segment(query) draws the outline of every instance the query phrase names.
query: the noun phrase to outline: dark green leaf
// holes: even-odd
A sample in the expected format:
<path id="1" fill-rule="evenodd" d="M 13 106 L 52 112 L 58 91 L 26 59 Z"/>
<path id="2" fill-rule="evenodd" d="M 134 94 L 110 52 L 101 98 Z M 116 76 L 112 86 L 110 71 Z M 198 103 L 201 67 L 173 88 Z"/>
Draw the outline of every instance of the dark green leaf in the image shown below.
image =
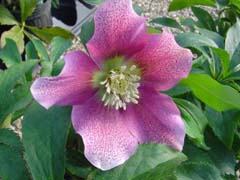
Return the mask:
<path id="1" fill-rule="evenodd" d="M 213 52 L 217 55 L 220 60 L 222 69 L 222 73 L 224 77 L 228 75 L 228 72 L 230 64 L 230 57 L 228 53 L 224 50 L 219 48 L 212 48 L 214 47 L 211 48 Z"/>
<path id="2" fill-rule="evenodd" d="M 23 23 L 27 18 L 28 17 L 32 14 L 38 2 L 38 0 L 20 0 L 21 15 L 21 19 Z"/>
<path id="3" fill-rule="evenodd" d="M 100 4 L 106 0 L 85 0 L 83 1 L 89 4 L 96 5 Z"/>
<path id="4" fill-rule="evenodd" d="M 36 64 L 38 62 L 34 61 L 27 61 L 29 62 L 20 63 L 11 67 L 5 71 L 1 72 L 0 73 L 0 83 L 2 88 L 0 88 L 0 124 L 8 115 L 10 113 L 22 108 L 24 106 L 28 103 L 30 98 L 31 100 L 31 96 L 29 93 L 29 88 L 28 84 L 25 84 L 18 87 L 15 85 L 19 85 L 24 77 L 26 72 L 30 71 Z"/>
<path id="5" fill-rule="evenodd" d="M 14 132 L 8 129 L 0 129 L 0 165 L 1 163 L 0 170 L 0 177 L 2 178 L 12 180 L 10 179 L 22 180 L 24 179 L 29 180 L 30 178 L 22 155 L 23 149 L 20 139 Z"/>
<path id="6" fill-rule="evenodd" d="M 94 32 L 94 22 L 92 19 L 91 21 L 84 23 L 81 29 L 80 36 L 81 41 L 85 47 L 86 44 L 91 38 Z"/>
<path id="7" fill-rule="evenodd" d="M 240 20 L 238 19 L 236 23 L 237 24 L 235 24 L 228 30 L 225 43 L 225 48 L 228 52 L 230 55 L 231 56 L 232 56 L 237 47 L 240 42 L 240 38 L 239 34 L 240 30 Z"/>
<path id="8" fill-rule="evenodd" d="M 12 131 L 13 130 L 5 129 L 0 129 L 0 144 L 3 144 L 8 145 L 8 146 L 13 148 L 17 151 L 21 153 L 23 150 L 22 143 L 21 145 L 20 139 L 17 134 Z"/>
<path id="9" fill-rule="evenodd" d="M 64 180 L 65 156 L 65 147 L 69 128 L 70 124 L 70 108 L 57 107 L 47 110 L 35 103 L 27 110 L 23 120 L 23 143 L 25 150 L 25 157 L 29 168 L 32 174 L 34 180 L 56 180 Z"/>
<path id="10" fill-rule="evenodd" d="M 214 110 L 210 108 L 207 108 L 206 111 L 206 115 L 209 121 L 209 123 L 214 132 L 219 139 L 229 148 L 231 148 L 233 143 L 234 136 L 237 126 L 237 121 L 240 117 L 240 115 L 239 113 L 231 112 L 225 112 L 221 113 Z"/>
<path id="11" fill-rule="evenodd" d="M 30 40 L 26 45 L 25 47 L 26 57 L 27 60 L 34 59 L 38 59 L 38 53 L 34 45 Z"/>
<path id="12" fill-rule="evenodd" d="M 74 35 L 69 31 L 59 27 L 48 27 L 39 29 L 39 28 L 31 26 L 27 26 L 28 29 L 32 31 L 35 35 L 44 41 L 48 43 L 50 43 L 53 39 L 56 35 L 57 36 L 67 39 L 73 39 L 74 37 Z"/>
<path id="13" fill-rule="evenodd" d="M 47 50 L 45 46 L 40 40 L 36 39 L 33 39 L 32 37 L 31 42 L 32 42 L 34 46 L 37 51 L 37 53 L 41 61 L 50 61 L 50 60 Z"/>
<path id="14" fill-rule="evenodd" d="M 162 17 L 160 18 L 156 18 L 151 21 L 151 23 L 161 24 L 161 25 L 170 27 L 175 28 L 182 30 L 183 30 L 183 29 L 179 23 L 174 19 L 166 17 Z"/>
<path id="15" fill-rule="evenodd" d="M 214 0 L 200 0 L 202 1 L 196 0 L 173 0 L 169 6 L 169 11 L 174 11 L 186 8 L 191 6 L 198 5 L 213 6 L 215 6 L 215 4 Z"/>
<path id="16" fill-rule="evenodd" d="M 207 147 L 204 141 L 204 136 L 203 136 L 205 128 L 208 123 L 208 121 L 201 109 L 197 107 L 197 106 L 190 102 L 182 99 L 174 99 L 175 103 L 178 105 L 180 112 L 181 110 L 181 115 L 184 121 L 186 129 L 186 133 L 195 144 L 206 149 L 207 149 Z"/>
<path id="17" fill-rule="evenodd" d="M 214 41 L 218 46 L 220 48 L 224 49 L 225 43 L 224 45 L 225 41 L 224 43 L 225 40 L 221 35 L 217 33 L 206 29 L 200 28 L 196 29 L 200 32 L 200 34 Z"/>
<path id="18" fill-rule="evenodd" d="M 234 153 L 229 150 L 225 147 L 223 143 L 222 143 L 213 135 L 212 131 L 211 131 L 208 129 L 206 134 L 207 144 L 211 149 L 211 150 L 207 152 L 216 166 L 221 172 L 222 175 L 235 175 L 236 157 L 235 159 Z M 225 125 L 223 124 L 222 124 L 223 126 Z M 217 120 L 217 115 L 216 118 Z"/>
<path id="19" fill-rule="evenodd" d="M 190 74 L 189 77 L 181 81 L 181 84 L 185 85 L 191 88 L 196 97 L 197 97 L 202 101 L 211 107 L 219 111 L 222 111 L 230 109 L 240 109 L 240 94 L 234 89 L 229 86 L 223 85 L 219 83 L 206 74 Z"/>
<path id="20" fill-rule="evenodd" d="M 24 36 L 23 29 L 18 26 L 15 26 L 8 31 L 6 31 L 2 34 L 1 39 L 1 45 L 2 47 L 5 46 L 6 42 L 6 39 L 11 39 L 15 41 L 17 45 L 19 52 L 22 53 L 24 49 Z"/>
<path id="21" fill-rule="evenodd" d="M 5 25 L 13 25 L 18 24 L 18 23 L 15 18 L 9 11 L 9 10 L 4 7 L 5 6 L 0 5 L 0 24 Z"/>
<path id="22" fill-rule="evenodd" d="M 18 50 L 16 43 L 11 39 L 6 39 L 6 44 L 3 48 L 3 49 L 0 50 L 0 59 L 2 59 L 4 63 L 5 63 L 7 67 L 9 67 L 13 65 L 21 62 L 22 60 L 21 56 Z"/>
<path id="23" fill-rule="evenodd" d="M 198 49 L 203 46 L 218 47 L 214 41 L 204 36 L 199 34 L 193 33 L 189 32 L 191 33 L 186 33 L 178 34 L 175 38 L 179 45 L 181 45 L 183 47 L 193 47 Z"/>
<path id="24" fill-rule="evenodd" d="M 235 69 L 238 64 L 240 64 L 240 43 L 239 43 L 234 52 L 232 56 L 230 65 L 230 69 L 233 69 L 234 71 L 238 71 L 238 69 Z"/>
<path id="25" fill-rule="evenodd" d="M 0 177 L 7 180 L 29 180 L 32 178 L 30 178 L 23 158 L 22 155 L 13 148 L 9 146 L 4 144 L 0 144 L 0 165 L 1 163 L 0 170 Z"/>
<path id="26" fill-rule="evenodd" d="M 154 168 L 158 168 L 158 166 L 162 166 L 164 168 L 165 165 L 169 167 L 169 163 L 171 160 L 171 167 L 172 167 L 177 164 L 178 166 L 179 162 L 179 161 L 183 161 L 187 158 L 181 153 L 173 150 L 169 148 L 165 145 L 155 144 L 146 144 L 142 145 L 139 145 L 139 147 L 137 151 L 127 162 L 120 166 L 116 168 L 106 172 L 98 172 L 95 178 L 97 180 L 104 180 L 108 179 L 121 180 L 132 179 L 136 178 L 141 175 L 148 172 L 152 174 L 154 172 L 150 171 L 154 169 Z"/>
<path id="27" fill-rule="evenodd" d="M 191 91 L 191 89 L 185 86 L 183 86 L 179 84 L 173 88 L 170 89 L 170 90 L 163 92 L 166 94 L 172 97 L 178 96 L 186 93 Z"/>
<path id="28" fill-rule="evenodd" d="M 54 37 L 50 45 L 50 57 L 51 61 L 56 62 L 60 57 L 71 45 L 71 41 L 60 37 Z"/>
<path id="29" fill-rule="evenodd" d="M 211 15 L 206 11 L 198 7 L 192 7 L 192 10 L 194 14 L 198 19 L 198 23 L 200 24 L 200 27 L 204 28 L 209 30 L 216 31 L 216 26 L 214 21 Z"/>

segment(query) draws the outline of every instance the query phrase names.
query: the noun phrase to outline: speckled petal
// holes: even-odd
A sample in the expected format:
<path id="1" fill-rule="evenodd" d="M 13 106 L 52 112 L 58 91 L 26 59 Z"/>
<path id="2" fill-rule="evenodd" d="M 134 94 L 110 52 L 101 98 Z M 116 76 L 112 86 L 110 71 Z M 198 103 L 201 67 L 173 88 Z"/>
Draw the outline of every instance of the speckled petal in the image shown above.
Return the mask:
<path id="1" fill-rule="evenodd" d="M 181 118 L 180 113 L 177 107 L 170 97 L 166 95 L 158 93 L 152 88 L 147 88 L 145 87 L 140 89 L 141 94 L 141 98 L 138 105 L 131 106 L 128 110 L 134 111 L 136 116 L 135 119 L 136 120 L 135 124 L 138 124 L 138 129 L 132 129 L 132 134 L 133 132 L 137 138 L 138 136 L 141 143 L 147 143 L 151 142 L 162 143 L 166 144 L 178 150 L 182 150 L 184 142 L 185 134 L 185 128 L 183 120 Z"/>
<path id="2" fill-rule="evenodd" d="M 192 61 L 193 56 L 190 50 L 180 47 L 176 42 L 174 38 L 173 34 L 164 29 L 163 33 L 160 35 L 154 35 L 146 47 L 137 53 L 132 57 L 139 65 L 143 70 L 143 80 L 147 83 L 153 86 L 158 90 L 168 90 L 179 82 L 182 78 L 187 77 L 191 69 Z"/>
<path id="3" fill-rule="evenodd" d="M 39 78 L 32 84 L 31 88 L 31 92 L 35 100 L 39 102 L 43 107 L 48 108 L 54 105 L 73 105 L 82 103 L 94 94 L 96 90 L 93 89 L 91 84 L 92 72 L 98 68 L 91 59 L 84 53 L 79 51 L 75 51 L 68 54 L 64 57 L 65 61 L 65 65 L 62 71 L 59 76 L 55 77 L 43 77 Z"/>
<path id="4" fill-rule="evenodd" d="M 102 61 L 115 56 L 120 55 L 127 57 L 133 54 L 143 48 L 146 44 L 148 37 L 145 22 L 145 18 L 137 15 L 134 11 L 132 7 L 132 0 L 107 0 L 96 12 L 94 19 L 95 21 L 95 31 L 93 36 L 89 42 L 87 43 L 87 47 L 91 55 L 96 62 L 100 65 Z"/>
<path id="5" fill-rule="evenodd" d="M 117 110 L 104 107 L 102 103 L 95 97 L 84 104 L 79 106 L 73 106 L 72 117 L 73 126 L 77 133 L 81 135 L 83 139 L 85 149 L 84 153 L 86 157 L 93 165 L 102 170 L 108 170 L 124 163 L 135 151 L 137 147 L 138 143 L 136 138 L 129 132 L 128 127 L 128 122 L 131 122 L 131 116 L 125 116 L 124 112 L 117 111 Z"/>

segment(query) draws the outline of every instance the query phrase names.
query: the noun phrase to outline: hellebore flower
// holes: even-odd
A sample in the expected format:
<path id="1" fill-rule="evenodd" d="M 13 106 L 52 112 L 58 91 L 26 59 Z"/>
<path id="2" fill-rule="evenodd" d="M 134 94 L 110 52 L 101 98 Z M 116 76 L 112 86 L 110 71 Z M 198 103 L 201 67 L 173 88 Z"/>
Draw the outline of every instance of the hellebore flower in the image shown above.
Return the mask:
<path id="1" fill-rule="evenodd" d="M 179 80 L 187 76 L 191 68 L 192 54 L 189 50 L 181 47 L 176 43 L 172 34 L 165 29 L 161 35 L 148 35 L 145 23 L 145 18 L 138 16 L 134 11 L 131 4 L 131 0 L 107 0 L 96 12 L 94 19 L 95 21 L 95 31 L 93 36 L 87 44 L 90 57 L 83 52 L 79 51 L 72 51 L 64 56 L 65 65 L 61 73 L 56 77 L 41 77 L 34 82 L 31 88 L 32 95 L 40 104 L 46 108 L 56 105 L 72 105 L 72 123 L 77 133 L 82 136 L 85 148 L 84 152 L 87 159 L 95 166 L 103 170 L 107 170 L 117 166 L 125 162 L 135 151 L 139 143 L 144 143 L 153 142 L 166 144 L 178 150 L 182 150 L 184 142 L 185 132 L 185 128 L 178 109 L 169 96 L 157 92 L 167 90 L 177 84 Z"/>

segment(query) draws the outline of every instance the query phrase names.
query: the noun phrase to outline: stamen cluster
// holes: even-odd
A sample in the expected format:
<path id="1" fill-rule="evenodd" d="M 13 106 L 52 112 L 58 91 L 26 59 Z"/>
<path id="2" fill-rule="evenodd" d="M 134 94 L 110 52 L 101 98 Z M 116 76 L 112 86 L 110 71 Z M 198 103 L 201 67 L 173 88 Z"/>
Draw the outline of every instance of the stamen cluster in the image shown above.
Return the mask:
<path id="1" fill-rule="evenodd" d="M 126 66 L 128 65 L 123 65 L 118 69 L 114 69 L 109 72 L 106 79 L 105 80 L 100 82 L 100 85 L 105 88 L 105 92 L 102 97 L 102 101 L 103 101 L 105 106 L 114 106 L 116 110 L 123 108 L 125 111 L 127 103 L 131 103 L 138 104 L 139 94 L 138 87 L 139 89 L 140 84 L 139 82 L 141 78 L 140 77 L 136 72 L 136 65 Z"/>

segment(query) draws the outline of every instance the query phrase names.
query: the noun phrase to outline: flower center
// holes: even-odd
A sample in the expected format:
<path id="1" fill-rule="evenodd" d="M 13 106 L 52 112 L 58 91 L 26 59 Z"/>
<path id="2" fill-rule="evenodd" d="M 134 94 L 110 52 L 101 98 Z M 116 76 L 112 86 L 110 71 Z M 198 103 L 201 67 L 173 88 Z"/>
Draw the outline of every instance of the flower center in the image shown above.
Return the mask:
<path id="1" fill-rule="evenodd" d="M 101 99 L 104 103 L 105 106 L 111 106 L 118 110 L 122 108 L 122 109 L 126 110 L 127 103 L 131 103 L 138 104 L 139 97 L 139 93 L 138 89 L 140 85 L 140 75 L 139 70 L 136 65 L 124 63 L 121 60 L 121 63 L 117 62 L 114 62 L 114 66 L 112 62 L 111 62 L 106 69 L 104 70 L 108 72 L 100 72 L 102 73 L 98 86 L 100 90 L 101 98 Z M 113 60 L 116 61 L 116 59 Z"/>

